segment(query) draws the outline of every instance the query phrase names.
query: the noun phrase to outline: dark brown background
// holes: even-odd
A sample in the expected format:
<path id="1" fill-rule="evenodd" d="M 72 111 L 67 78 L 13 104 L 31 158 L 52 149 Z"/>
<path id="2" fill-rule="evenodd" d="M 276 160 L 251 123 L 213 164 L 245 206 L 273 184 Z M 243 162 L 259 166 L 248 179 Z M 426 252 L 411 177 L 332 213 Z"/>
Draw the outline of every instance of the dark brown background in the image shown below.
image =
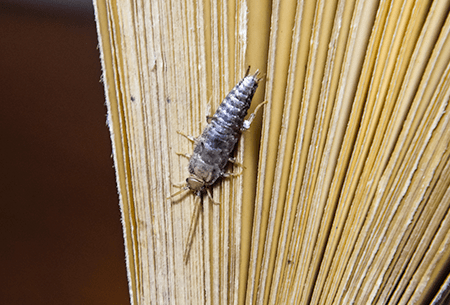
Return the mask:
<path id="1" fill-rule="evenodd" d="M 0 304 L 129 304 L 122 232 L 109 135 L 106 123 L 106 112 L 97 44 L 97 37 L 92 6 L 89 1 L 88 10 L 66 10 L 0 3 L 0 158 L 1 162 L 0 181 L 0 250 Z"/>

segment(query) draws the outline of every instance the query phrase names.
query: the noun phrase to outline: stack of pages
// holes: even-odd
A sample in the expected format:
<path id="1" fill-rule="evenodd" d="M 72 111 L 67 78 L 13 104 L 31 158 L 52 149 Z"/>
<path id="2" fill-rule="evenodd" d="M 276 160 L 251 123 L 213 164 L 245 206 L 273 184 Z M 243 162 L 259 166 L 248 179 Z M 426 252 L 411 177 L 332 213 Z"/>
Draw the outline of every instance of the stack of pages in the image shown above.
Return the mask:
<path id="1" fill-rule="evenodd" d="M 449 304 L 450 274 L 450 0 L 407 0 L 403 1 L 323 0 L 277 1 L 239 0 L 226 2 L 186 0 L 117 1 L 97 0 L 95 4 L 110 128 L 122 216 L 131 299 L 133 304 Z M 225 96 L 245 75 L 249 66 L 251 76 L 258 69 L 260 80 L 249 113 L 264 101 L 249 130 L 243 132 L 232 156 L 237 161 L 224 167 L 227 173 L 241 174 L 222 178 L 200 194 L 174 186 L 183 186 L 189 174 L 188 165 L 195 143 L 179 134 L 198 137 Z"/>

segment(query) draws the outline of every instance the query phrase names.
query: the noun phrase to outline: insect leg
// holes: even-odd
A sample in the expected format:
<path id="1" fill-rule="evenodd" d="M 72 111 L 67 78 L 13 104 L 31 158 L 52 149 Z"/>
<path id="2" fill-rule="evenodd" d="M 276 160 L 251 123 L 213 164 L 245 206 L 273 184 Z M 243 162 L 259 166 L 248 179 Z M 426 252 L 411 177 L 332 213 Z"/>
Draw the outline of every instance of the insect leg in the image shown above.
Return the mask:
<path id="1" fill-rule="evenodd" d="M 177 155 L 185 157 L 189 159 L 191 158 L 191 155 L 187 154 L 188 153 L 184 154 L 179 152 L 176 152 Z"/>
<path id="2" fill-rule="evenodd" d="M 210 191 L 211 190 L 207 188 L 206 190 L 209 198 L 213 204 L 220 205 L 220 202 L 215 202 Z"/>
<path id="3" fill-rule="evenodd" d="M 178 191 L 173 194 L 172 194 L 165 199 L 168 199 L 172 198 L 178 195 L 186 192 L 190 190 L 188 189 L 183 187 L 182 189 Z M 175 184 L 174 186 L 176 186 Z"/>
<path id="4" fill-rule="evenodd" d="M 192 142 L 195 142 L 196 138 L 192 136 L 187 135 L 180 131 L 177 131 L 177 133 L 183 136 Z"/>
<path id="5" fill-rule="evenodd" d="M 241 173 L 224 173 L 221 175 L 225 178 L 232 177 L 236 177 L 242 175 L 243 171 L 239 172 Z"/>
<path id="6" fill-rule="evenodd" d="M 211 114 L 211 113 L 212 103 L 212 95 L 209 99 L 208 103 L 207 112 L 209 113 L 212 115 L 208 115 L 206 116 L 206 120 L 208 124 L 211 123 L 212 117 L 213 119 L 213 114 Z"/>
<path id="7" fill-rule="evenodd" d="M 227 160 L 230 162 L 234 164 L 237 164 L 236 159 L 233 157 L 231 157 Z"/>
<path id="8" fill-rule="evenodd" d="M 249 119 L 244 121 L 243 126 L 241 130 L 244 131 L 249 129 L 251 124 L 255 117 L 258 110 L 264 105 L 268 103 L 268 101 L 265 101 L 257 106 L 254 111 L 249 117 Z"/>
<path id="9" fill-rule="evenodd" d="M 237 162 L 235 158 L 230 158 L 227 160 L 231 163 L 233 163 L 233 164 L 242 168 L 246 168 L 241 163 Z"/>
<path id="10" fill-rule="evenodd" d="M 199 200 L 197 198 L 195 201 L 195 206 L 193 214 L 191 219 L 191 223 L 186 244 L 186 246 L 183 258 L 184 263 L 187 264 L 188 259 L 192 244 L 198 221 L 199 216 L 200 204 Z"/>

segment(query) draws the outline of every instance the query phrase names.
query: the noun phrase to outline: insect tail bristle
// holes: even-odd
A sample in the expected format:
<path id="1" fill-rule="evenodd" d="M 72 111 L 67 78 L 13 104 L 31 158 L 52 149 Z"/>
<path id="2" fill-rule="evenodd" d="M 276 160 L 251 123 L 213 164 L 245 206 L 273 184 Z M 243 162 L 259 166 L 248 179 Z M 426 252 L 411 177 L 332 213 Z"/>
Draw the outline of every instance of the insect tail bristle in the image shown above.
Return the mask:
<path id="1" fill-rule="evenodd" d="M 257 69 L 253 75 L 252 76 L 252 77 L 257 79 L 257 82 L 261 81 L 264 77 L 266 75 L 261 75 L 263 76 L 259 77 L 259 69 Z M 245 77 L 249 76 L 250 66 L 248 66 L 247 71 L 246 69 Z"/>
<path id="2" fill-rule="evenodd" d="M 245 76 L 246 78 L 249 74 L 250 68 L 250 65 L 249 65 L 246 71 Z"/>
<path id="3" fill-rule="evenodd" d="M 253 76 L 253 77 L 257 79 L 257 82 L 261 81 L 265 76 L 265 73 L 260 75 L 259 69 L 258 69 Z"/>

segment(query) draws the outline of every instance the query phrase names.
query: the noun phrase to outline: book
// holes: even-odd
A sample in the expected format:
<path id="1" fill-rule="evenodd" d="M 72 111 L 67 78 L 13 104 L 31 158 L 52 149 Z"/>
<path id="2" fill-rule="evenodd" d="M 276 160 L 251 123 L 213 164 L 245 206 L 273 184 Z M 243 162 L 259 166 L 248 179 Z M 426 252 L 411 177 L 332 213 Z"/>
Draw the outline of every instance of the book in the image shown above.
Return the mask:
<path id="1" fill-rule="evenodd" d="M 122 219 L 131 304 L 445 304 L 449 302 L 450 216 L 450 163 L 449 155 L 450 131 L 450 37 L 449 1 L 230 1 L 140 1 L 119 2 L 95 0 L 95 7 L 107 108 Z M 221 179 L 201 196 L 178 189 L 189 175 L 187 162 L 195 144 L 179 134 L 198 137 L 225 96 L 244 77 L 248 66 L 251 74 L 258 69 L 262 75 L 249 112 L 265 101 L 248 131 L 244 131 L 232 156 L 243 166 L 229 163 L 225 170 L 239 175 Z"/>

